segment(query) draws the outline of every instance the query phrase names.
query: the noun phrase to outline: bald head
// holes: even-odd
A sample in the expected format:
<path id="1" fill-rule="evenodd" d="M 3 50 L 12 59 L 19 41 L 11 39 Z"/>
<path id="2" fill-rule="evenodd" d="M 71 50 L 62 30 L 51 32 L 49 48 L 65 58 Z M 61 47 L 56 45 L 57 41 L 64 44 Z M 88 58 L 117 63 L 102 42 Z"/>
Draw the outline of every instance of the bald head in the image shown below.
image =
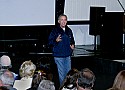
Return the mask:
<path id="1" fill-rule="evenodd" d="M 3 55 L 0 59 L 0 65 L 3 66 L 11 66 L 11 60 L 9 56 L 5 55 Z"/>

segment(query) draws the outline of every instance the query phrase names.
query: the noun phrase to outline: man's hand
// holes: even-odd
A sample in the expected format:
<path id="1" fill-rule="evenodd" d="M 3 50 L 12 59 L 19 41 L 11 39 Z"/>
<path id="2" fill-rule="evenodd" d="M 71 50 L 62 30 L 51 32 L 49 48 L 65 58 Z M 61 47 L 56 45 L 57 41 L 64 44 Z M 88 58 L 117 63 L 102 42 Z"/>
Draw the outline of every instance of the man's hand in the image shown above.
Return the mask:
<path id="1" fill-rule="evenodd" d="M 56 37 L 56 42 L 58 42 L 62 41 L 61 36 L 61 35 L 62 34 L 58 35 L 57 39 Z"/>
<path id="2" fill-rule="evenodd" d="M 75 47 L 73 44 L 69 46 L 71 47 L 72 51 Z"/>

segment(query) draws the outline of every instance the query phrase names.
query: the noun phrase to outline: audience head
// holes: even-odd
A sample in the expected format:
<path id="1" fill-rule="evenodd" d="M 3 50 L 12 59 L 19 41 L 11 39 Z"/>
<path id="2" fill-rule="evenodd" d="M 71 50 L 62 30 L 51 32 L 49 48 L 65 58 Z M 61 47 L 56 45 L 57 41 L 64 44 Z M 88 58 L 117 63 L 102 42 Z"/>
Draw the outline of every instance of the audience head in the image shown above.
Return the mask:
<path id="1" fill-rule="evenodd" d="M 34 73 L 36 69 L 36 65 L 34 63 L 33 65 L 33 61 L 32 63 L 30 60 L 28 61 L 23 62 L 19 70 L 20 77 L 23 77 L 21 78 L 26 77 L 33 77 Z"/>
<path id="2" fill-rule="evenodd" d="M 0 59 L 0 68 L 3 69 L 8 69 L 12 67 L 11 62 L 11 60 L 9 56 L 5 55 L 3 55 Z"/>
<path id="3" fill-rule="evenodd" d="M 6 86 L 13 86 L 14 80 L 14 76 L 12 72 L 8 70 L 3 70 L 5 71 L 1 74 L 0 79 L 1 80 L 3 85 Z"/>
<path id="4" fill-rule="evenodd" d="M 77 73 L 80 72 L 75 68 L 73 68 L 70 70 L 69 71 L 67 74 L 67 76 L 72 76 Z"/>
<path id="5" fill-rule="evenodd" d="M 62 90 L 62 88 L 73 89 L 75 87 L 76 87 L 77 74 L 79 71 L 77 69 L 73 68 L 67 73 L 65 80 L 64 78 L 63 84 L 60 86 L 60 90 Z"/>
<path id="6" fill-rule="evenodd" d="M 90 89 L 91 90 L 92 86 L 93 87 L 95 80 L 95 75 L 94 74 L 90 69 L 86 68 L 82 70 L 79 72 L 78 78 L 76 84 L 77 82 L 77 90 L 87 90 L 85 89 L 89 90 Z"/>
<path id="7" fill-rule="evenodd" d="M 37 90 L 55 90 L 55 87 L 53 82 L 49 80 L 42 80 L 39 85 Z"/>
<path id="8" fill-rule="evenodd" d="M 113 87 L 108 90 L 125 90 L 125 70 L 123 70 L 119 72 L 115 78 L 113 85 Z"/>

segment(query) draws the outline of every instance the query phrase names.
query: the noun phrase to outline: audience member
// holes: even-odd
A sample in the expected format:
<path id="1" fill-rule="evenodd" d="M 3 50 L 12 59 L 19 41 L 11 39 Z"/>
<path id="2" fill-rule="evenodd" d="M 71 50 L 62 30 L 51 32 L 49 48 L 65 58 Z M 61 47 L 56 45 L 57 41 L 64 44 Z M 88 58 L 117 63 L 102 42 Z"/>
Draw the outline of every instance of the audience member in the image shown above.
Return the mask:
<path id="1" fill-rule="evenodd" d="M 84 69 L 79 72 L 78 78 L 76 83 L 77 85 L 77 90 L 91 90 L 93 87 L 95 80 L 95 76 L 93 72 L 89 69 L 87 68 Z"/>
<path id="2" fill-rule="evenodd" d="M 47 80 L 47 77 L 45 76 L 47 76 L 45 71 L 41 69 L 42 70 L 36 70 L 33 77 L 31 89 L 30 87 L 28 90 L 37 90 L 37 89 L 39 85 L 42 80 Z"/>
<path id="3" fill-rule="evenodd" d="M 42 80 L 39 85 L 37 90 L 55 90 L 55 87 L 53 82 L 49 80 Z"/>
<path id="4" fill-rule="evenodd" d="M 33 61 L 32 63 L 30 60 L 28 61 L 23 62 L 19 70 L 20 77 L 23 78 L 32 78 L 36 69 L 36 65 L 34 63 L 33 65 Z"/>
<path id="5" fill-rule="evenodd" d="M 6 55 L 3 55 L 0 59 L 0 73 L 3 73 L 3 71 L 12 67 L 10 57 Z"/>
<path id="6" fill-rule="evenodd" d="M 21 80 L 15 80 L 14 87 L 18 89 L 19 90 L 26 90 L 30 88 L 31 88 L 33 76 L 36 69 L 36 65 L 34 63 L 33 65 L 33 61 L 32 63 L 30 60 L 28 61 L 23 62 L 21 66 L 20 65 L 19 74 L 21 78 Z"/>
<path id="7" fill-rule="evenodd" d="M 37 89 L 39 85 L 42 80 L 48 80 L 52 81 L 53 77 L 50 67 L 50 60 L 51 62 L 50 58 L 46 57 L 43 57 L 38 60 L 36 65 L 37 67 L 33 77 L 32 86 L 30 89 L 27 90 L 37 90 Z"/>
<path id="8" fill-rule="evenodd" d="M 5 55 L 3 55 L 2 57 L 1 55 L 0 62 L 0 76 L 2 74 L 4 70 L 10 70 L 8 69 L 12 68 L 11 60 L 9 56 Z M 18 75 L 13 72 L 14 76 L 15 80 Z"/>
<path id="9" fill-rule="evenodd" d="M 12 72 L 8 70 L 4 70 L 0 77 L 0 79 L 2 82 L 3 86 L 5 86 L 10 90 L 18 90 L 14 88 L 13 89 L 14 77 L 14 76 Z"/>
<path id="10" fill-rule="evenodd" d="M 114 80 L 113 86 L 107 90 L 125 90 L 125 70 L 121 70 L 117 75 Z"/>
<path id="11" fill-rule="evenodd" d="M 76 90 L 76 84 L 77 76 L 79 71 L 76 69 L 74 68 L 70 70 L 67 74 L 64 80 L 62 85 L 60 86 L 60 90 Z"/>

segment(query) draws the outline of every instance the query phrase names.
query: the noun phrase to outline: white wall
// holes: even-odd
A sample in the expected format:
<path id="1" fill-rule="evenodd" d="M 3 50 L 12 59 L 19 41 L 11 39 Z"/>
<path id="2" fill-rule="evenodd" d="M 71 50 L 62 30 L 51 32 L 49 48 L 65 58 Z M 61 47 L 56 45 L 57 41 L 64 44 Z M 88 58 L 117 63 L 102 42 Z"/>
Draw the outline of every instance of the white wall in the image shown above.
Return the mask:
<path id="1" fill-rule="evenodd" d="M 67 25 L 72 29 L 75 41 L 75 44 L 78 45 L 90 45 L 94 44 L 94 36 L 90 35 L 89 34 L 89 25 Z"/>
<path id="2" fill-rule="evenodd" d="M 55 0 L 0 0 L 0 26 L 19 26 L 36 25 L 55 25 Z"/>

